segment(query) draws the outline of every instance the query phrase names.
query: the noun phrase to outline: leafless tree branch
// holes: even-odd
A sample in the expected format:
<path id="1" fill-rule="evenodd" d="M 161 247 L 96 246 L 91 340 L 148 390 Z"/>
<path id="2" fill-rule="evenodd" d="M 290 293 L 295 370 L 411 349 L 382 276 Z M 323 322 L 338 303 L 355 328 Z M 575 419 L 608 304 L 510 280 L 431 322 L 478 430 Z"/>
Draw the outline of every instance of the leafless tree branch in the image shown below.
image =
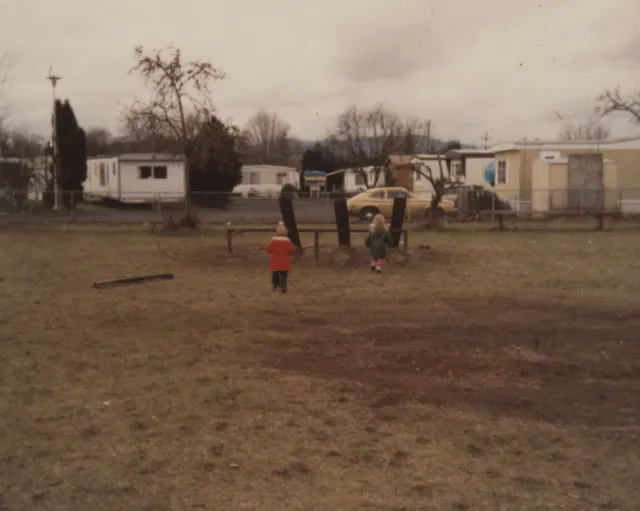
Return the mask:
<path id="1" fill-rule="evenodd" d="M 402 133 L 402 124 L 397 114 L 380 105 L 368 110 L 363 110 L 352 104 L 338 116 L 335 131 L 330 136 L 331 143 L 345 157 L 350 160 L 354 170 L 360 174 L 366 187 L 369 188 L 377 186 L 383 168 L 389 154 L 397 148 L 397 143 Z M 374 173 L 372 183 L 364 167 L 373 165 Z"/>
<path id="2" fill-rule="evenodd" d="M 610 132 L 608 128 L 598 121 L 593 120 L 588 122 L 574 125 L 565 125 L 559 136 L 560 140 L 571 141 L 600 141 L 605 140 L 610 136 Z"/>
<path id="3" fill-rule="evenodd" d="M 414 117 L 410 117 L 405 120 L 402 140 L 403 152 L 410 154 L 419 154 L 430 153 L 433 149 L 431 146 L 431 120 L 422 120 Z"/>
<path id="4" fill-rule="evenodd" d="M 153 50 L 146 54 L 142 45 L 135 48 L 135 65 L 131 68 L 130 73 L 137 73 L 142 77 L 151 97 L 148 101 L 136 100 L 129 107 L 125 117 L 129 117 L 132 123 L 142 127 L 151 125 L 153 129 L 167 132 L 177 140 L 186 159 L 191 128 L 193 122 L 205 122 L 210 118 L 214 110 L 211 95 L 211 89 L 214 82 L 225 78 L 225 74 L 208 63 L 199 61 L 183 62 L 181 51 L 177 48 L 171 47 L 160 50 Z M 186 207 L 189 208 L 189 170 L 187 159 L 186 178 Z"/>
<path id="5" fill-rule="evenodd" d="M 611 90 L 607 90 L 598 97 L 599 104 L 596 108 L 596 114 L 603 117 L 615 112 L 619 112 L 627 114 L 631 117 L 632 122 L 636 124 L 640 124 L 640 91 L 636 91 L 628 95 L 624 95 L 619 86 Z"/>
<path id="6" fill-rule="evenodd" d="M 7 95 L 8 81 L 13 62 L 10 54 L 8 51 L 4 51 L 0 56 L 0 130 L 1 130 L 8 114 Z"/>
<path id="7" fill-rule="evenodd" d="M 144 125 L 153 124 L 157 130 L 166 130 L 170 133 L 186 147 L 188 141 L 190 125 L 193 120 L 204 122 L 210 118 L 214 110 L 211 94 L 211 87 L 214 82 L 225 78 L 225 74 L 206 62 L 195 61 L 183 63 L 180 49 L 171 47 L 161 50 L 153 50 L 147 55 L 141 45 L 135 49 L 136 64 L 129 73 L 140 73 L 151 95 L 151 99 L 147 101 L 137 100 L 129 107 L 128 117 L 136 119 Z"/>
<path id="8" fill-rule="evenodd" d="M 248 120 L 242 133 L 242 137 L 244 145 L 243 150 L 251 161 L 252 159 L 255 163 L 270 164 L 274 164 L 284 162 L 288 157 L 291 144 L 289 134 L 291 129 L 290 125 L 279 117 L 276 113 L 260 110 Z"/>

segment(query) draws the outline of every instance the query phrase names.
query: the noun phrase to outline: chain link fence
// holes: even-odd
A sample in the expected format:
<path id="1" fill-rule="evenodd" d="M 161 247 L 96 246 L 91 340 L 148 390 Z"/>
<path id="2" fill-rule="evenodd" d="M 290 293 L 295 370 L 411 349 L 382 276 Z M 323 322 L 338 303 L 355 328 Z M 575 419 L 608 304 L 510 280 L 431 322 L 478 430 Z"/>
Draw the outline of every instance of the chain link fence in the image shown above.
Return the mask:
<path id="1" fill-rule="evenodd" d="M 31 194 L 5 193 L 0 194 L 0 223 L 3 219 L 20 220 L 99 222 L 112 223 L 153 223 L 163 221 L 169 214 L 177 218 L 184 210 L 184 203 L 179 193 L 153 193 L 137 192 L 121 195 L 119 200 L 97 197 L 75 196 L 60 194 L 58 198 L 59 208 L 54 212 L 54 200 L 52 193 L 40 193 L 36 196 Z M 485 217 L 506 210 L 523 217 L 534 215 L 556 215 L 563 212 L 587 215 L 598 212 L 614 212 L 629 216 L 640 215 L 640 190 L 580 190 L 557 189 L 529 191 L 528 196 L 517 190 L 499 190 L 495 193 L 484 190 L 469 190 L 449 201 L 449 206 L 443 208 L 450 221 L 475 219 L 481 212 Z M 244 195 L 211 192 L 191 194 L 191 203 L 202 223 L 221 224 L 272 224 L 281 220 L 277 193 L 266 195 Z M 308 196 L 293 192 L 289 195 L 293 200 L 297 221 L 302 224 L 334 224 L 334 199 L 350 197 L 343 194 L 328 194 Z M 361 205 L 390 209 L 391 198 L 389 204 L 374 202 Z M 424 216 L 413 213 L 409 220 L 413 222 L 424 221 Z M 428 202 L 429 196 L 422 196 L 421 200 Z"/>

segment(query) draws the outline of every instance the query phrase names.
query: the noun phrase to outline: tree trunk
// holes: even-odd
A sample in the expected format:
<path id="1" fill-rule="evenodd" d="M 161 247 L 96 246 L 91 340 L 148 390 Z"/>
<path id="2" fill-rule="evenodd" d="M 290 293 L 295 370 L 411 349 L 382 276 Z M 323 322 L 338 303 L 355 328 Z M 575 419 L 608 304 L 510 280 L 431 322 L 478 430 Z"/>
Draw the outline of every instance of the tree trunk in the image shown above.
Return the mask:
<path id="1" fill-rule="evenodd" d="M 185 158 L 184 166 L 185 170 L 184 181 L 184 187 L 185 191 L 184 200 L 184 215 L 180 223 L 181 226 L 186 227 L 193 228 L 197 227 L 197 220 L 194 215 L 192 207 L 191 187 L 190 178 L 190 167 L 187 155 L 185 150 L 184 154 Z"/>
<path id="2" fill-rule="evenodd" d="M 443 194 L 436 192 L 434 192 L 430 205 L 427 217 L 427 228 L 437 228 L 440 223 L 439 205 Z"/>
<path id="3" fill-rule="evenodd" d="M 184 163 L 184 197 L 185 215 L 186 219 L 191 217 L 191 198 L 190 175 L 190 171 L 188 158 L 186 150 L 184 153 L 185 162 Z"/>

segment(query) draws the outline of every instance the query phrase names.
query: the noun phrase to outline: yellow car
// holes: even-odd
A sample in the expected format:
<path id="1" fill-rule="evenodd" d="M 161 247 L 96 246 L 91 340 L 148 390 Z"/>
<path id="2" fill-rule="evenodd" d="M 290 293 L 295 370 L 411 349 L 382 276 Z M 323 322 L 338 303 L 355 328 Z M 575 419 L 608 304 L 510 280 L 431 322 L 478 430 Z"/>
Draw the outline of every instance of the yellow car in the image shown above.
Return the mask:
<path id="1" fill-rule="evenodd" d="M 438 207 L 441 211 L 439 212 L 446 214 L 452 214 L 456 212 L 457 202 L 458 195 L 459 191 L 457 188 L 450 188 L 442 197 Z"/>
<path id="2" fill-rule="evenodd" d="M 385 217 L 390 218 L 393 206 L 393 200 L 398 197 L 407 197 L 407 204 L 406 215 L 416 218 L 424 218 L 427 214 L 430 204 L 430 199 L 427 197 L 420 197 L 405 189 L 400 187 L 387 187 L 385 188 L 376 188 L 367 190 L 353 197 L 347 201 L 347 207 L 349 215 L 358 217 L 362 219 L 366 219 L 371 215 L 382 213 Z M 439 208 L 442 212 L 447 213 L 455 210 L 455 198 L 451 199 L 443 197 Z"/>
<path id="3" fill-rule="evenodd" d="M 367 190 L 351 198 L 347 202 L 347 208 L 349 215 L 358 217 L 365 220 L 370 216 L 380 213 L 386 217 L 390 218 L 393 206 L 393 200 L 397 197 L 407 197 L 407 214 L 423 216 L 425 211 L 429 204 L 428 199 L 419 198 L 404 188 L 397 187 L 375 188 Z"/>

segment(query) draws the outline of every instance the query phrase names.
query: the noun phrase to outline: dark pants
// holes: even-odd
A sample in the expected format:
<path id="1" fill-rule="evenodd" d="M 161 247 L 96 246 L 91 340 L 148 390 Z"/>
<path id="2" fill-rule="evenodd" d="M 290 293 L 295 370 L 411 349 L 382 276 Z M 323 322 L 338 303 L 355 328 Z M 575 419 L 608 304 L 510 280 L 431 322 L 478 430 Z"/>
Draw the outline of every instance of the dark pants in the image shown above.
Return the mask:
<path id="1" fill-rule="evenodd" d="M 272 277 L 271 282 L 274 289 L 279 287 L 281 291 L 286 291 L 287 287 L 287 283 L 288 271 L 272 271 Z"/>

